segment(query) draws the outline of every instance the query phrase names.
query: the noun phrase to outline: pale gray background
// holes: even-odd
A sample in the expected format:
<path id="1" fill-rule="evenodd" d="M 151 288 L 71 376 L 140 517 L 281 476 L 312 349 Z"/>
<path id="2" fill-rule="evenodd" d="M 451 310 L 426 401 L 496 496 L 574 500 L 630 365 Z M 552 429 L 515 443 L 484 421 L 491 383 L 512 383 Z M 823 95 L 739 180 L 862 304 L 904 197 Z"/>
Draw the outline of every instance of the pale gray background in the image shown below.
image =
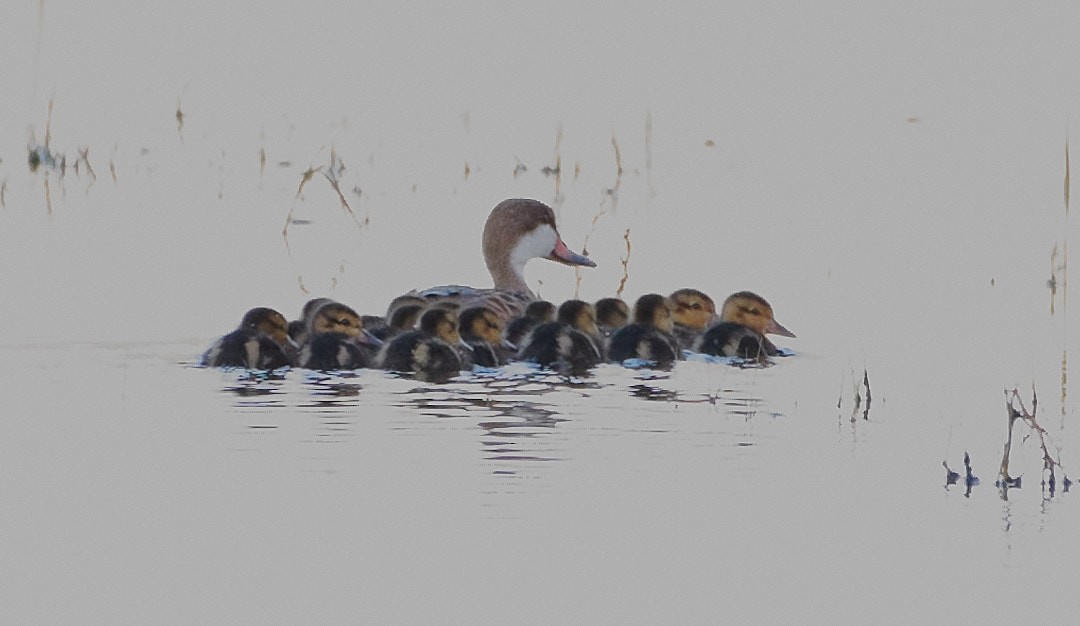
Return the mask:
<path id="1" fill-rule="evenodd" d="M 316 2 L 271 7 L 239 2 L 8 2 L 0 12 L 0 185 L 0 341 L 3 395 L 0 535 L 11 548 L 0 571 L 4 607 L 20 622 L 364 621 L 449 622 L 928 621 L 1076 616 L 1077 511 L 1071 495 L 1043 501 L 1038 488 L 1040 453 L 1029 440 L 1013 460 L 1026 485 L 1003 502 L 992 487 L 1005 430 L 1002 388 L 1038 386 L 1041 414 L 1069 469 L 1075 404 L 1062 384 L 1062 353 L 1075 354 L 1074 312 L 1045 286 L 1074 226 L 1064 208 L 1065 145 L 1080 108 L 1080 8 L 1074 3 L 777 3 L 626 6 L 570 3 L 347 6 Z M 609 296 L 619 283 L 626 228 L 633 244 L 626 296 L 693 285 L 718 297 L 749 287 L 772 300 L 800 355 L 762 373 L 695 362 L 652 384 L 704 402 L 652 403 L 627 396 L 634 374 L 605 367 L 593 391 L 534 389 L 506 400 L 530 437 L 509 437 L 488 423 L 500 409 L 457 399 L 502 397 L 482 383 L 402 396 L 411 385 L 365 373 L 359 395 L 324 404 L 299 372 L 265 402 L 220 392 L 236 375 L 180 368 L 253 305 L 272 305 L 293 316 L 311 295 L 330 295 L 373 313 L 406 289 L 450 282 L 486 285 L 478 234 L 489 207 L 511 195 L 553 203 L 568 244 L 587 247 L 599 267 L 581 273 L 581 297 Z M 51 149 L 69 157 L 67 176 L 26 171 L 26 142 L 43 141 L 48 100 L 54 100 Z M 942 458 L 957 466 L 968 449 L 984 482 L 969 499 L 942 489 Z M 331 150 L 346 164 L 340 182 L 363 228 L 342 211 L 326 180 L 318 175 L 295 197 L 303 170 L 330 164 Z M 573 271 L 536 261 L 527 276 L 549 300 L 574 295 Z M 871 422 L 850 424 L 854 381 L 867 368 L 876 400 Z M 313 223 L 290 228 L 291 259 L 280 236 L 288 212 Z M 533 427 L 531 401 L 565 421 Z M 561 191 L 540 169 L 554 163 L 560 130 Z M 70 167 L 85 148 L 98 179 Z M 616 178 L 614 136 L 625 172 Z M 421 411 L 417 398 L 446 403 Z"/>

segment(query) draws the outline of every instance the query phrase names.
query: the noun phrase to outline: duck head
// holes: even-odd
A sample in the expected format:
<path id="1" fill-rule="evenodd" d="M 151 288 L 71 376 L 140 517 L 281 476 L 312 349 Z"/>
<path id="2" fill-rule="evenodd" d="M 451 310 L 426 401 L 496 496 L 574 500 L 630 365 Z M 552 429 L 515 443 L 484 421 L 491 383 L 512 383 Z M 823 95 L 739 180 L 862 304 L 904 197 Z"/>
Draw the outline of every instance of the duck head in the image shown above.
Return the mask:
<path id="1" fill-rule="evenodd" d="M 532 258 L 544 258 L 568 265 L 576 266 L 595 267 L 595 263 L 586 257 L 570 250 L 563 241 L 556 228 L 554 211 L 544 203 L 529 199 L 508 199 L 498 204 L 490 213 L 483 232 L 483 251 L 485 260 L 496 289 L 531 294 L 524 279 L 524 266 Z"/>
<path id="2" fill-rule="evenodd" d="M 425 333 L 434 336 L 451 345 L 467 345 L 462 341 L 458 326 L 458 318 L 455 311 L 440 307 L 434 307 L 422 313 L 419 323 L 420 330 Z"/>
<path id="3" fill-rule="evenodd" d="M 695 330 L 703 330 L 714 322 L 716 318 L 716 309 L 714 301 L 707 295 L 699 290 L 686 288 L 675 291 L 669 297 L 672 304 L 672 310 L 675 324 Z"/>
<path id="4" fill-rule="evenodd" d="M 288 322 L 280 312 L 267 307 L 258 307 L 250 310 L 244 315 L 240 325 L 241 329 L 250 329 L 269 337 L 282 346 L 296 346 L 289 335 L 288 328 Z"/>
<path id="5" fill-rule="evenodd" d="M 656 328 L 666 333 L 671 333 L 674 325 L 670 300 L 659 294 L 652 293 L 639 297 L 634 306 L 634 323 Z"/>
<path id="6" fill-rule="evenodd" d="M 360 343 L 376 346 L 380 346 L 382 342 L 364 330 L 361 317 L 354 309 L 336 301 L 329 301 L 318 307 L 311 315 L 308 322 L 308 336 L 309 340 L 317 335 L 329 333 L 336 333 L 344 335 Z"/>
<path id="7" fill-rule="evenodd" d="M 771 334 L 794 338 L 795 334 L 787 329 L 775 320 L 772 307 L 764 298 L 752 292 L 742 291 L 733 294 L 726 299 L 721 310 L 721 320 L 725 322 L 734 322 L 751 328 L 763 334 Z"/>
<path id="8" fill-rule="evenodd" d="M 617 329 L 627 324 L 629 319 L 629 309 L 625 301 L 618 298 L 614 298 L 608 297 L 597 300 L 594 307 L 599 324 L 610 329 Z"/>
<path id="9" fill-rule="evenodd" d="M 579 300 L 567 300 L 560 305 L 558 312 L 558 321 L 572 326 L 579 331 L 593 338 L 599 337 L 595 310 L 592 304 Z"/>

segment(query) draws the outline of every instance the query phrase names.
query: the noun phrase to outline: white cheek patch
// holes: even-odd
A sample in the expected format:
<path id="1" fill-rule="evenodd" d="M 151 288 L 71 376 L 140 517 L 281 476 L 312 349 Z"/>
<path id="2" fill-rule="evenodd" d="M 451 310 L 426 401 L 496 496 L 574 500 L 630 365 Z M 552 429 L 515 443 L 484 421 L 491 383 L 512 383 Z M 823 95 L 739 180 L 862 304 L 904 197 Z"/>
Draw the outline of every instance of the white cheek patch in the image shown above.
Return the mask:
<path id="1" fill-rule="evenodd" d="M 554 228 L 547 224 L 543 224 L 520 237 L 510 254 L 510 264 L 519 275 L 523 274 L 524 266 L 530 259 L 538 257 L 542 258 L 550 255 L 558 242 L 558 236 Z"/>

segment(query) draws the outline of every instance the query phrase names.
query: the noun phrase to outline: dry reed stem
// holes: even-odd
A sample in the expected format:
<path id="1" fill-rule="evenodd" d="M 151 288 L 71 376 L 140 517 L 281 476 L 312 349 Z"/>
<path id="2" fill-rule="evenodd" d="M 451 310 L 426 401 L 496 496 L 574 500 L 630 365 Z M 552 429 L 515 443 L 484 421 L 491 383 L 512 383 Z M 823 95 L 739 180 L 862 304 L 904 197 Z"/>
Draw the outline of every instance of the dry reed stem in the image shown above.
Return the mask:
<path id="1" fill-rule="evenodd" d="M 1032 391 L 1032 407 L 1029 413 L 1020 396 L 1017 389 L 1005 390 L 1007 412 L 1009 419 L 1008 435 L 1001 464 L 999 468 L 999 486 L 1014 486 L 1018 484 L 1019 478 L 1015 479 L 1009 475 L 1009 461 L 1011 450 L 1013 434 L 1013 426 L 1017 420 L 1023 421 L 1038 437 L 1043 456 L 1044 472 L 1048 472 L 1049 477 L 1048 481 L 1052 492 L 1056 483 L 1056 468 L 1062 467 L 1059 458 L 1055 458 L 1049 449 L 1049 434 L 1036 420 L 1038 401 L 1036 391 L 1033 384 Z M 1065 480 L 1069 481 L 1066 475 Z"/>
<path id="2" fill-rule="evenodd" d="M 266 152 L 264 147 L 260 147 L 259 154 L 259 174 L 261 178 L 264 173 L 267 160 Z"/>
<path id="3" fill-rule="evenodd" d="M 631 243 L 629 235 L 631 229 L 627 228 L 623 237 L 626 244 L 626 256 L 620 260 L 623 268 L 623 275 L 620 280 L 619 285 L 616 291 L 616 296 L 621 297 L 628 279 L 628 264 L 631 254 Z"/>
<path id="4" fill-rule="evenodd" d="M 6 178 L 0 185 L 0 208 L 6 208 L 6 200 L 7 182 Z"/>
<path id="5" fill-rule="evenodd" d="M 89 148 L 84 149 L 78 149 L 79 157 L 76 161 L 75 166 L 77 176 L 79 173 L 79 164 L 83 162 L 91 179 L 91 184 L 97 181 L 97 177 L 88 159 Z"/>
<path id="6" fill-rule="evenodd" d="M 175 117 L 177 124 L 177 130 L 179 139 L 182 143 L 184 142 L 183 131 L 185 115 L 182 110 L 181 105 L 180 99 L 178 97 L 177 103 L 177 107 L 175 113 Z"/>

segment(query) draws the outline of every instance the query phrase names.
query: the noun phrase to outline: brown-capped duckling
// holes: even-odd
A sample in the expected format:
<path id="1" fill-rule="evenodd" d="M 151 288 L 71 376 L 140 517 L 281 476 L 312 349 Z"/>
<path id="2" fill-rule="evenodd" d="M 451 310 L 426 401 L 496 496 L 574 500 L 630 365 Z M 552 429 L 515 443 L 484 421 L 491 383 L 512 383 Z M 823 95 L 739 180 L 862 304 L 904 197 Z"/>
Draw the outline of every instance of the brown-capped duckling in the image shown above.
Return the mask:
<path id="1" fill-rule="evenodd" d="M 697 289 L 685 288 L 674 291 L 669 297 L 672 307 L 674 326 L 672 334 L 676 339 L 680 349 L 691 349 L 695 344 L 698 337 L 711 325 L 716 322 L 716 309 L 714 301 L 708 295 Z"/>
<path id="2" fill-rule="evenodd" d="M 659 294 L 647 294 L 640 297 L 634 304 L 634 322 L 617 330 L 612 336 L 609 346 L 608 360 L 621 363 L 627 359 L 635 358 L 654 362 L 660 367 L 669 367 L 681 356 L 676 341 L 672 336 L 673 320 L 670 300 Z"/>
<path id="3" fill-rule="evenodd" d="M 288 329 L 289 335 L 297 345 L 301 346 L 306 343 L 308 336 L 308 326 L 312 316 L 317 309 L 323 305 L 334 301 L 331 298 L 321 297 L 308 300 L 303 306 L 299 319 L 288 322 Z"/>
<path id="4" fill-rule="evenodd" d="M 380 365 L 382 369 L 400 372 L 414 372 L 417 379 L 432 382 L 443 382 L 459 374 L 462 369 L 462 363 L 455 346 L 463 345 L 458 329 L 456 313 L 445 308 L 435 307 L 424 312 L 420 319 L 420 329 L 398 334 L 384 347 L 380 355 Z"/>
<path id="5" fill-rule="evenodd" d="M 381 342 L 364 331 L 362 319 L 352 308 L 338 302 L 330 301 L 318 307 L 310 317 L 308 327 L 308 342 L 300 351 L 299 365 L 307 369 L 324 370 L 338 370 L 366 368 L 372 361 Z"/>
<path id="6" fill-rule="evenodd" d="M 516 349 L 502 338 L 503 328 L 503 322 L 494 311 L 487 307 L 482 306 L 467 308 L 461 311 L 458 316 L 460 334 L 462 339 L 472 350 L 471 354 L 461 354 L 466 358 L 471 358 L 471 363 L 465 364 L 471 367 L 472 364 L 488 367 L 497 367 L 505 364 L 507 351 Z"/>
<path id="7" fill-rule="evenodd" d="M 742 291 L 733 294 L 727 298 L 721 308 L 720 323 L 713 325 L 700 337 L 694 347 L 696 351 L 715 356 L 734 356 L 761 360 L 765 357 L 778 354 L 777 347 L 763 335 L 772 334 L 795 338 L 794 334 L 776 321 L 772 307 L 763 297 L 748 291 Z"/>
<path id="8" fill-rule="evenodd" d="M 543 300 L 537 300 L 528 304 L 523 315 L 512 320 L 507 324 L 504 337 L 510 343 L 519 346 L 530 331 L 541 324 L 554 321 L 557 309 L 553 303 Z"/>
<path id="9" fill-rule="evenodd" d="M 250 310 L 244 315 L 238 328 L 217 340 L 203 355 L 201 361 L 203 365 L 213 367 L 244 367 L 250 369 L 274 369 L 289 365 L 295 346 L 288 334 L 288 323 L 284 316 L 276 310 L 265 307 L 259 307 Z"/>
<path id="10" fill-rule="evenodd" d="M 542 366 L 577 375 L 582 374 L 602 361 L 601 353 L 597 345 L 598 333 L 593 305 L 579 300 L 568 300 L 559 307 L 557 321 L 539 325 L 527 336 L 519 352 L 519 358 L 537 363 Z"/>
<path id="11" fill-rule="evenodd" d="M 618 298 L 608 297 L 597 300 L 594 304 L 598 327 L 602 336 L 609 337 L 613 332 L 629 323 L 629 309 L 625 301 Z"/>

